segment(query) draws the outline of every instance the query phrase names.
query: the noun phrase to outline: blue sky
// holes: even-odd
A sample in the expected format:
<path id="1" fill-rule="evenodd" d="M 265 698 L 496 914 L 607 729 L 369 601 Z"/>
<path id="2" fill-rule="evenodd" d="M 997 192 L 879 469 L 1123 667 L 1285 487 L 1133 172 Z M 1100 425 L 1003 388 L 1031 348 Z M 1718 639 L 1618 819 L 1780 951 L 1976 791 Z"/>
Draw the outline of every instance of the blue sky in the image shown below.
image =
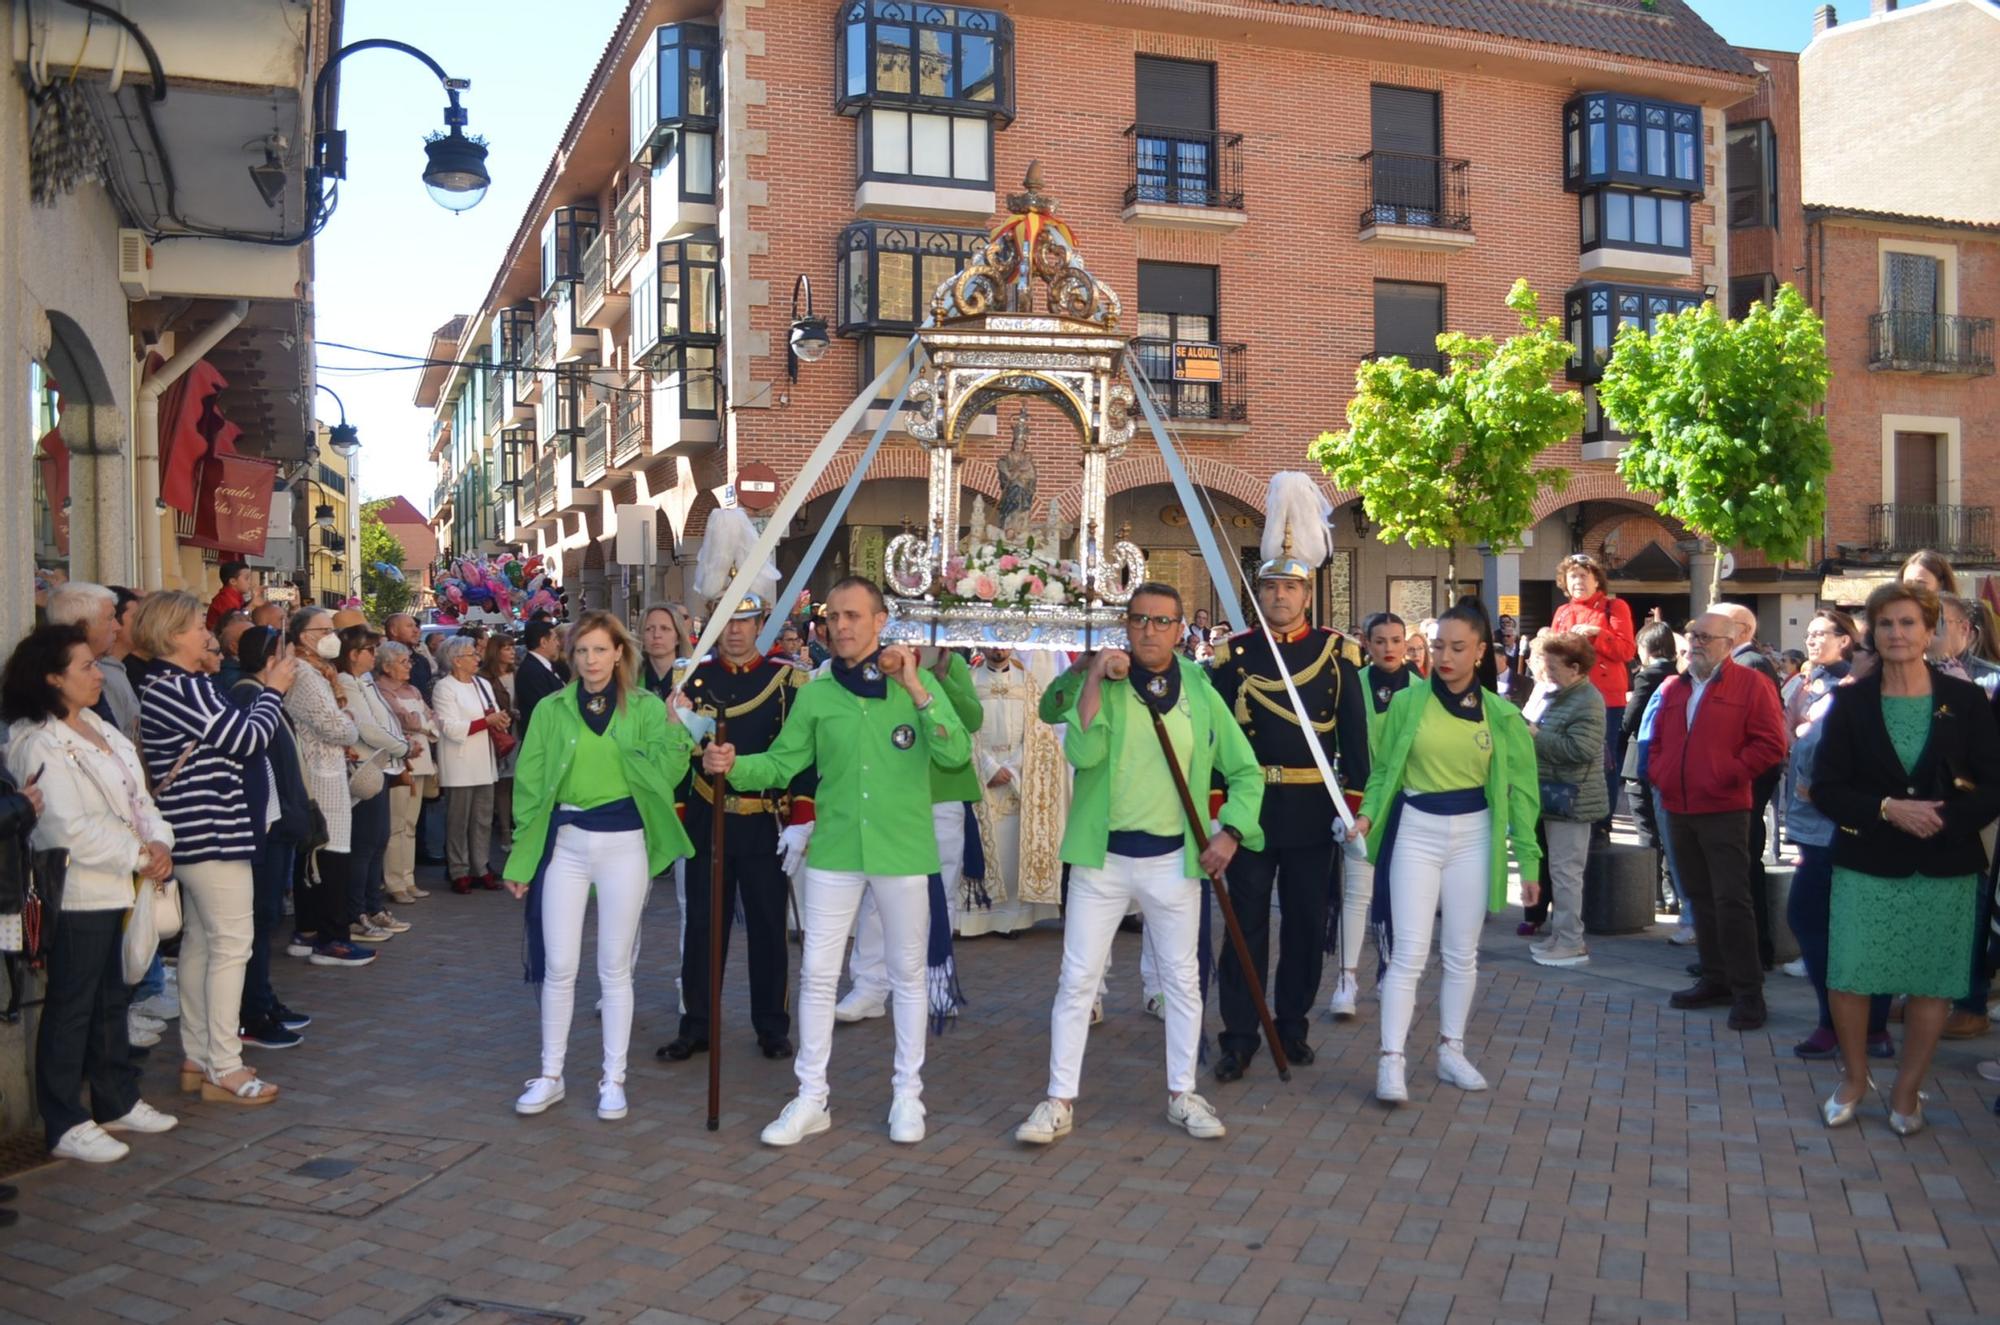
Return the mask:
<path id="1" fill-rule="evenodd" d="M 469 78 L 470 131 L 490 138 L 493 187 L 479 206 L 456 216 L 431 203 L 420 182 L 423 136 L 440 125 L 444 96 L 423 66 L 397 52 L 369 51 L 350 58 L 341 69 L 340 125 L 349 133 L 349 172 L 338 211 L 317 245 L 317 327 L 321 381 L 339 393 L 362 435 L 361 487 L 370 498 L 402 493 L 423 511 L 430 508 L 435 473 L 425 456 L 430 415 L 410 405 L 417 374 L 382 366 L 388 361 L 327 346 L 333 341 L 420 356 L 426 350 L 430 331 L 453 314 L 479 305 L 623 5 L 619 0 L 437 0 L 420 4 L 349 0 L 344 40 L 391 36 L 424 49 L 454 76 Z M 1690 0 L 1694 8 L 1732 43 L 1796 50 L 1808 41 L 1816 0 Z M 1844 19 L 1865 16 L 1867 0 L 1837 0 Z M 335 418 L 330 399 L 320 397 L 324 417 Z M 363 374 L 340 370 L 356 365 L 377 369 Z"/>

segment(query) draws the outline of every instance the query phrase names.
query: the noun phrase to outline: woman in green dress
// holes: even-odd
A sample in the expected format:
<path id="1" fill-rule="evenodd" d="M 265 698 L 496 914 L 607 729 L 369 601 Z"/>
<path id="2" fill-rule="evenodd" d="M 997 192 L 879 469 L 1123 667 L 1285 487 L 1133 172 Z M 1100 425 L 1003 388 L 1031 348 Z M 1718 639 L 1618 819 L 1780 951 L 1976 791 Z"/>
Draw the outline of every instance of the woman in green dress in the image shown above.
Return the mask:
<path id="1" fill-rule="evenodd" d="M 1809 786 L 1810 801 L 1835 822 L 1828 979 L 1830 1005 L 1843 1066 L 1843 1080 L 1821 1107 L 1827 1127 L 1850 1123 L 1871 1085 L 1867 1067 L 1867 1002 L 1872 994 L 1907 994 L 1904 1049 L 1889 1101 L 1891 1130 L 1908 1137 L 1924 1127 L 1921 1088 L 1952 1002 L 1965 994 L 1970 972 L 1978 887 L 1988 865 L 1980 831 L 2000 815 L 2000 733 L 1991 704 L 1979 686 L 1929 668 L 1925 656 L 1940 615 L 1937 594 L 1919 583 L 1881 585 L 1867 599 L 1865 621 L 1880 665 L 1875 675 L 1836 690 Z"/>

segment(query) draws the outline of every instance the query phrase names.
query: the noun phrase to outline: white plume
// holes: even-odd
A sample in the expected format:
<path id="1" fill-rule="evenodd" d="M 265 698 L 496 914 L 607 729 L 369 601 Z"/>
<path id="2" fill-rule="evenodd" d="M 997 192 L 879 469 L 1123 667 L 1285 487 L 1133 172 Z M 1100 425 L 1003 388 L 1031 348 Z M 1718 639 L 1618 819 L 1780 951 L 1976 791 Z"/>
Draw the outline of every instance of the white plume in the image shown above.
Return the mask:
<path id="1" fill-rule="evenodd" d="M 1330 518 L 1333 508 L 1317 483 L 1307 474 L 1297 471 L 1279 471 L 1272 475 L 1267 493 L 1266 518 L 1261 543 L 1261 554 L 1266 561 L 1286 555 L 1285 543 L 1288 523 L 1292 545 L 1289 554 L 1311 567 L 1316 567 L 1327 561 L 1332 549 Z"/>
<path id="2" fill-rule="evenodd" d="M 705 602 L 713 602 L 726 592 L 734 572 L 747 565 L 758 541 L 758 531 L 747 513 L 739 507 L 727 507 L 710 512 L 697 558 L 693 581 L 694 592 Z M 776 565 L 767 559 L 749 588 L 763 598 L 767 606 L 774 606 L 780 578 Z M 733 608 L 734 604 L 717 604 L 718 609 Z"/>

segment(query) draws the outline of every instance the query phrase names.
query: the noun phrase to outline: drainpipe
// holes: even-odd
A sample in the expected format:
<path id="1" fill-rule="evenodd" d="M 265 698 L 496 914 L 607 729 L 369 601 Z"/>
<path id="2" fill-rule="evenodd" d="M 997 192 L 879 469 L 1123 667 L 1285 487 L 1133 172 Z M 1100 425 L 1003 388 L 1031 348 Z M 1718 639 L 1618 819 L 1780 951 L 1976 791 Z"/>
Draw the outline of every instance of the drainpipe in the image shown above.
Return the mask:
<path id="1" fill-rule="evenodd" d="M 135 456 L 138 527 L 138 586 L 148 592 L 163 588 L 163 555 L 160 513 L 161 477 L 160 399 L 165 390 L 184 375 L 248 316 L 249 300 L 240 299 L 140 384 L 135 405 Z"/>

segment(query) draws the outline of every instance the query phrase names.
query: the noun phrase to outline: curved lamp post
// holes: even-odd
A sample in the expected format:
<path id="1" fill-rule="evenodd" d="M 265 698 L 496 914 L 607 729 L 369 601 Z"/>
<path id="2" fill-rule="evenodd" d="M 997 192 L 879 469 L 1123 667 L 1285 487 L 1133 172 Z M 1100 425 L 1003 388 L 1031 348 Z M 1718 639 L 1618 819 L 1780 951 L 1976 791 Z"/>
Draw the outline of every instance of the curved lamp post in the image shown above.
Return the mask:
<path id="1" fill-rule="evenodd" d="M 799 362 L 813 363 L 823 358 L 829 347 L 826 320 L 814 314 L 809 278 L 801 272 L 796 278 L 792 298 L 792 322 L 788 344 L 788 372 L 791 381 L 797 382 Z M 806 303 L 805 313 L 802 317 L 799 310 L 800 295 L 803 290 Z"/>
<path id="2" fill-rule="evenodd" d="M 312 162 L 308 170 L 308 205 L 317 215 L 323 208 L 321 182 L 346 178 L 346 130 L 320 128 L 328 112 L 328 91 L 333 70 L 348 56 L 369 49 L 393 49 L 412 56 L 434 73 L 449 97 L 443 115 L 446 129 L 426 140 L 426 166 L 422 177 L 428 193 L 439 205 L 457 213 L 476 205 L 484 196 L 491 181 L 486 166 L 487 144 L 463 133 L 469 117 L 460 102 L 460 93 L 470 86 L 470 80 L 451 78 L 435 60 L 414 46 L 384 37 L 353 42 L 337 51 L 320 70 L 314 85 Z"/>

